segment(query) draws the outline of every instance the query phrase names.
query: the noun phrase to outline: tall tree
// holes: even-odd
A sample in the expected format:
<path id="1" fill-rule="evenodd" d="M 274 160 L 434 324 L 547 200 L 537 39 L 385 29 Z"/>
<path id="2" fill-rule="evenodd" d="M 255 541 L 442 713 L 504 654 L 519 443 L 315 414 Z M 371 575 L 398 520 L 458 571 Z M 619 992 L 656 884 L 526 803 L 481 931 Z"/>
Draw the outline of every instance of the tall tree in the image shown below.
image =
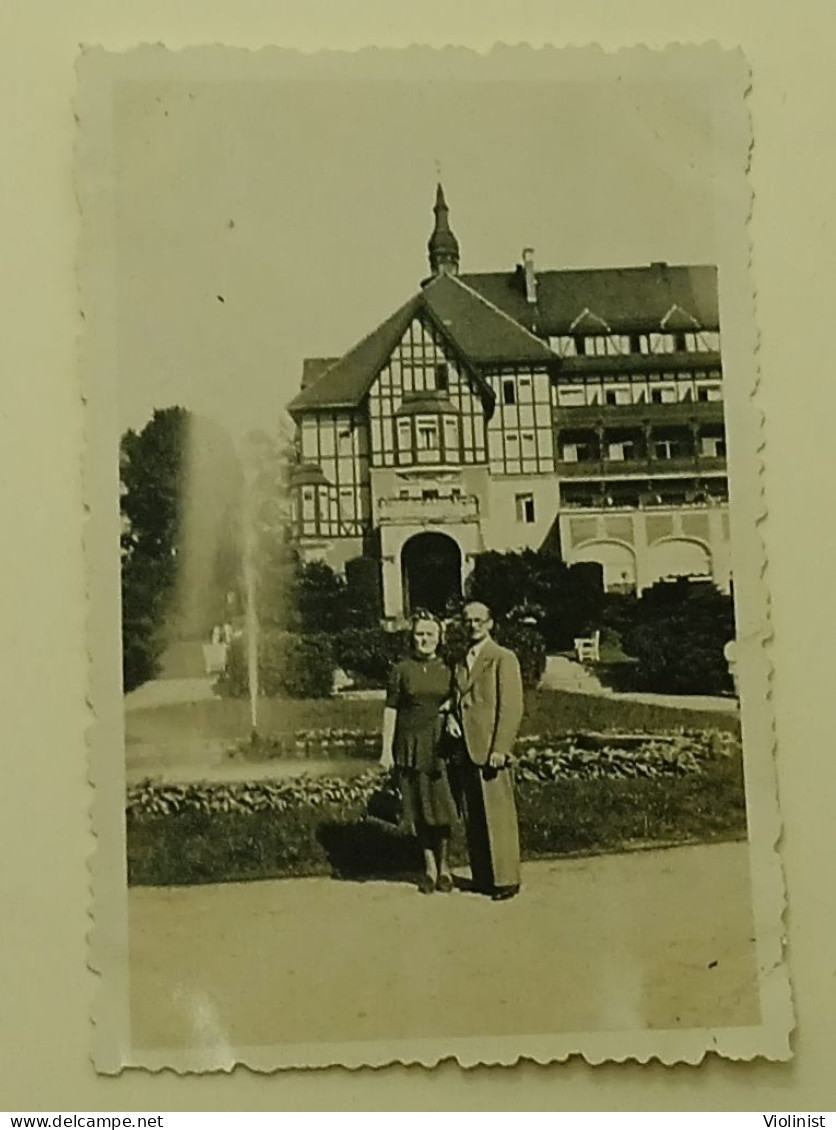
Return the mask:
<path id="1" fill-rule="evenodd" d="M 182 407 L 155 410 L 150 422 L 140 431 L 128 430 L 122 437 L 120 449 L 121 510 L 123 685 L 127 692 L 155 675 L 165 643 L 162 630 L 168 603 L 173 592 L 177 573 L 176 559 L 181 538 L 186 462 L 184 457 L 188 414 Z"/>
<path id="2" fill-rule="evenodd" d="M 242 494 L 241 465 L 229 435 L 214 421 L 191 414 L 181 406 L 156 410 L 142 431 L 126 431 L 121 443 L 123 680 L 126 691 L 155 676 L 164 647 L 175 638 L 202 639 L 226 616 L 227 595 L 239 586 Z"/>

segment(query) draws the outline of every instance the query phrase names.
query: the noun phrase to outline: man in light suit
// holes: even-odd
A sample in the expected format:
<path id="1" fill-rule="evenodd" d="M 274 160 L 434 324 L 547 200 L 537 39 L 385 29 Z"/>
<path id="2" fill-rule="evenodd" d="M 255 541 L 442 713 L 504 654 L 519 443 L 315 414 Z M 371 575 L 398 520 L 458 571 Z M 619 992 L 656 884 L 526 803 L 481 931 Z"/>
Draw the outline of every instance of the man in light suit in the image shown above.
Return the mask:
<path id="1" fill-rule="evenodd" d="M 458 746 L 454 771 L 467 838 L 474 889 L 499 901 L 513 897 L 520 890 L 520 857 L 518 828 L 513 786 L 512 755 L 523 712 L 523 688 L 517 656 L 491 639 L 493 620 L 489 609 L 481 602 L 469 602 L 462 613 L 471 643 L 464 660 L 456 665 L 450 730 Z"/>

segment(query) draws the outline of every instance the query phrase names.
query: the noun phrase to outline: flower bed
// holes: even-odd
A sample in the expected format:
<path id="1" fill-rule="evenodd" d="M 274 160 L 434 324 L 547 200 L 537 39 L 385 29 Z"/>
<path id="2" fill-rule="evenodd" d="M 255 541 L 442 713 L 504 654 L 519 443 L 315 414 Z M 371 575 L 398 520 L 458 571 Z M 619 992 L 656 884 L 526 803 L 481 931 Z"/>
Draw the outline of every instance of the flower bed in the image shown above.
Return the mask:
<path id="1" fill-rule="evenodd" d="M 132 884 L 161 885 L 335 873 L 347 876 L 394 874 L 418 868 L 421 859 L 415 841 L 390 823 L 394 809 L 391 775 L 375 768 L 356 777 L 298 777 L 272 781 L 167 785 L 147 781 L 129 788 L 127 799 L 128 876 Z M 744 837 L 747 831 L 740 748 L 731 735 L 707 731 L 661 735 L 568 735 L 557 738 L 529 737 L 520 743 L 516 774 L 521 843 L 524 859 L 619 849 L 634 843 L 700 842 Z M 461 863 L 466 858 L 459 829 L 453 841 L 453 858 Z"/>
<path id="2" fill-rule="evenodd" d="M 516 755 L 527 760 L 546 754 L 550 768 L 553 762 L 560 770 L 572 774 L 588 772 L 597 775 L 610 772 L 623 775 L 652 775 L 658 772 L 694 771 L 705 757 L 735 743 L 734 735 L 726 731 L 700 730 L 677 730 L 660 733 L 565 733 L 522 736 L 516 743 Z M 379 759 L 381 748 L 380 730 L 362 730 L 346 728 L 318 728 L 241 740 L 231 750 L 232 755 L 262 761 L 281 757 L 296 760 L 319 759 L 356 759 L 372 761 Z"/>
<path id="3" fill-rule="evenodd" d="M 324 728 L 301 729 L 292 733 L 277 733 L 250 739 L 242 739 L 230 751 L 249 760 L 270 760 L 278 758 L 288 758 L 293 760 L 354 758 L 366 760 L 378 760 L 381 750 L 381 729 L 367 730 L 328 727 Z"/>

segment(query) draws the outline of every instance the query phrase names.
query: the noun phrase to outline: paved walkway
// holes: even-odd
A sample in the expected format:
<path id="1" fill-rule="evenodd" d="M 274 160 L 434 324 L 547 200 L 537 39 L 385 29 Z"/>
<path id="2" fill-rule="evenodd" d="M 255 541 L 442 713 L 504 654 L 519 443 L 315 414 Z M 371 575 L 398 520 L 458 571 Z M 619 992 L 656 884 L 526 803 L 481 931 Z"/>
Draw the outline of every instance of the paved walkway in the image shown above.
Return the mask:
<path id="1" fill-rule="evenodd" d="M 553 689 L 585 694 L 606 695 L 611 694 L 601 683 L 593 671 L 578 662 L 561 655 L 549 655 L 546 659 L 546 665 L 540 686 L 547 689 Z"/>
<path id="2" fill-rule="evenodd" d="M 137 1048 L 234 1048 L 280 1042 L 367 1040 L 432 1036 L 503 1035 L 630 1028 L 677 1028 L 757 1024 L 756 972 L 746 845 L 723 844 L 524 864 L 524 892 L 516 899 L 500 905 L 465 892 L 421 897 L 411 884 L 386 881 L 358 883 L 319 878 L 179 888 L 139 888 L 129 895 L 133 1034 Z"/>
<path id="3" fill-rule="evenodd" d="M 124 701 L 126 711 L 148 709 L 164 706 L 212 700 L 217 697 L 214 690 L 216 676 L 202 676 L 186 678 L 168 678 L 149 681 L 126 695 Z"/>
<path id="4" fill-rule="evenodd" d="M 704 711 L 735 715 L 739 713 L 739 704 L 737 699 L 732 697 L 699 695 L 670 695 L 641 692 L 613 692 L 607 696 L 617 700 L 630 701 L 665 707 L 674 707 L 684 710 Z"/>
<path id="5" fill-rule="evenodd" d="M 592 670 L 565 656 L 548 656 L 541 686 L 546 689 L 559 690 L 625 701 L 631 701 L 686 710 L 709 711 L 736 715 L 738 709 L 737 699 L 729 697 L 698 695 L 673 695 L 638 692 L 617 692 L 603 685 Z"/>
<path id="6" fill-rule="evenodd" d="M 671 695 L 637 692 L 616 692 L 602 685 L 594 673 L 582 665 L 564 656 L 548 656 L 541 684 L 543 688 L 678 708 L 735 714 L 738 708 L 737 700 L 731 697 L 694 695 Z M 125 709 L 129 711 L 183 703 L 206 701 L 217 697 L 214 690 L 215 676 L 189 678 L 167 678 L 151 681 L 125 696 Z M 348 699 L 384 699 L 384 690 L 349 691 L 342 691 L 341 697 Z"/>

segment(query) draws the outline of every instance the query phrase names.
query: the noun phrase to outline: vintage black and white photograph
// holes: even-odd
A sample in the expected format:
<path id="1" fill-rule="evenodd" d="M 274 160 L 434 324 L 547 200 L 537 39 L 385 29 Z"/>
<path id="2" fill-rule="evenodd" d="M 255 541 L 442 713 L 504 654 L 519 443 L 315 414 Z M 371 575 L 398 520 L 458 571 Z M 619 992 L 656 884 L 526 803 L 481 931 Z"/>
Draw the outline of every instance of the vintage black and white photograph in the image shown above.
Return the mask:
<path id="1" fill-rule="evenodd" d="M 96 789 L 92 963 L 101 972 L 94 1053 L 98 1069 L 275 1067 L 564 1059 L 698 1061 L 710 1050 L 732 1058 L 786 1058 L 792 1018 L 781 950 L 782 897 L 772 763 L 763 570 L 753 291 L 748 276 L 748 71 L 741 56 L 714 48 L 622 51 L 372 52 L 342 57 L 151 48 L 115 55 L 93 50 L 79 59 L 77 178 L 84 231 L 79 252 L 86 410 L 92 778 Z"/>

